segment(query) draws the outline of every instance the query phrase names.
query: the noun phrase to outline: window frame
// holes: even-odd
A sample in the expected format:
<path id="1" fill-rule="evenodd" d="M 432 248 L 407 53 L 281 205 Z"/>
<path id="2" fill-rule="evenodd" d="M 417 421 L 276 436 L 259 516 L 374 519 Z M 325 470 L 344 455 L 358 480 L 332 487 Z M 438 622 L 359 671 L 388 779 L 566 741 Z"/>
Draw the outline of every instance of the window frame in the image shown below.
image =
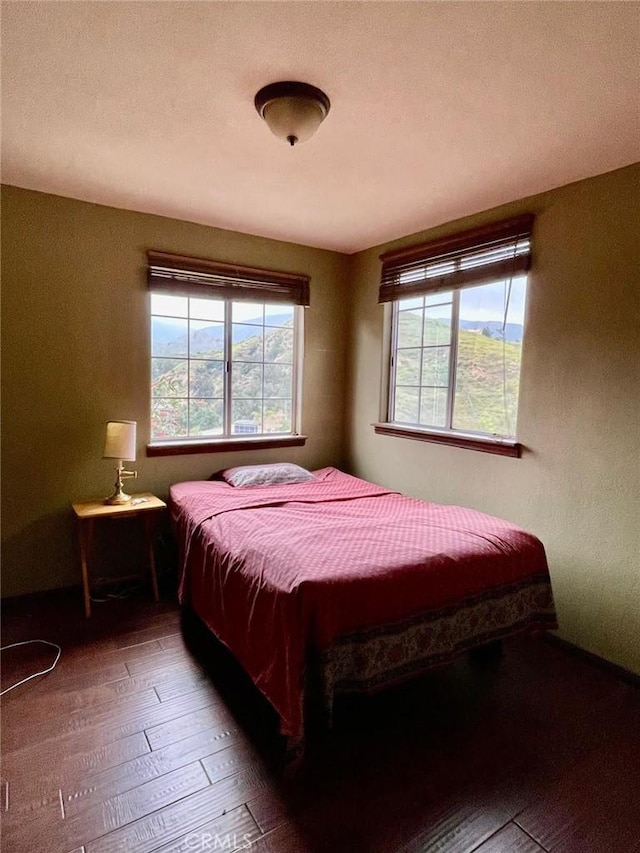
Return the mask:
<path id="1" fill-rule="evenodd" d="M 185 436 L 168 439 L 151 439 L 146 448 L 147 456 L 158 456 L 302 446 L 308 437 L 302 433 L 302 389 L 304 358 L 304 307 L 309 304 L 309 276 L 264 270 L 169 254 L 150 250 L 148 256 L 149 312 L 149 328 L 153 315 L 150 299 L 154 293 L 158 294 L 201 299 L 210 298 L 224 302 L 224 348 L 221 360 L 224 364 L 223 403 L 223 434 L 219 436 Z M 293 308 L 292 415 L 291 432 L 284 433 L 232 434 L 232 397 L 231 379 L 233 364 L 232 354 L 233 302 L 248 301 L 265 305 L 279 304 Z M 153 401 L 152 384 L 153 355 L 151 350 L 149 355 L 150 375 L 149 396 L 150 430 Z M 189 365 L 191 358 L 189 350 L 185 360 Z M 261 329 L 265 330 L 264 317 Z M 187 320 L 191 319 L 189 310 Z"/>
<path id="2" fill-rule="evenodd" d="M 530 249 L 531 234 L 534 218 L 530 213 L 519 217 L 474 229 L 422 245 L 389 252 L 381 256 L 382 270 L 379 300 L 385 309 L 383 337 L 386 343 L 383 353 L 380 420 L 372 425 L 376 434 L 413 439 L 518 458 L 522 455 L 523 446 L 516 438 L 456 429 L 452 426 L 457 374 L 460 291 L 525 275 L 529 287 Z M 447 422 L 450 426 L 441 428 L 391 421 L 395 406 L 399 304 L 401 299 L 427 295 L 448 290 L 453 291 L 452 305 L 448 383 L 447 388 Z M 529 242 L 528 252 L 516 260 L 515 249 L 513 267 L 510 274 L 504 275 L 504 260 L 495 265 L 496 273 L 492 274 L 489 264 L 485 278 L 479 271 L 475 275 L 476 280 L 460 280 L 457 264 L 454 271 L 437 278 L 430 286 L 426 272 L 426 266 L 443 260 L 458 259 L 509 239 L 509 235 L 518 243 L 522 234 Z M 403 269 L 415 269 L 417 264 L 425 267 L 425 275 L 422 284 L 411 283 L 402 293 L 401 274 Z"/>

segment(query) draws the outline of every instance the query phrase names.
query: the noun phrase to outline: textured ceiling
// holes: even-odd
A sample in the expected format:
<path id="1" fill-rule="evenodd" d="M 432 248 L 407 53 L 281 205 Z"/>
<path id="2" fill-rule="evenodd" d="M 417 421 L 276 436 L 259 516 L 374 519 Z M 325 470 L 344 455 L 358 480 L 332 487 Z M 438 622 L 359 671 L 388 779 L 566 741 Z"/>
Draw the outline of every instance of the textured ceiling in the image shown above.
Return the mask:
<path id="1" fill-rule="evenodd" d="M 132 210 L 143 211 L 349 253 L 520 197 L 633 163 L 639 159 L 640 4 L 609 2 L 275 2 L 8 2 L 2 8 L 2 179 L 5 183 Z M 253 108 L 254 93 L 265 84 L 283 79 L 299 79 L 323 88 L 332 100 L 331 112 L 314 138 L 292 149 L 272 136 Z"/>

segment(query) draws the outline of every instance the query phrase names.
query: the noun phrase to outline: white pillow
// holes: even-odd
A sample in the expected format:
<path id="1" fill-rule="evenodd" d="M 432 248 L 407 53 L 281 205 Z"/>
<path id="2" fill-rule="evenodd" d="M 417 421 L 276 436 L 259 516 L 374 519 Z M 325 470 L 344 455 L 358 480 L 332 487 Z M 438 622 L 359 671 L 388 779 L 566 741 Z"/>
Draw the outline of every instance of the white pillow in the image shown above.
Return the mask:
<path id="1" fill-rule="evenodd" d="M 269 463 L 271 464 L 239 466 L 224 470 L 220 475 L 225 482 L 234 487 L 241 487 L 314 482 L 318 479 L 304 468 L 292 463 Z"/>

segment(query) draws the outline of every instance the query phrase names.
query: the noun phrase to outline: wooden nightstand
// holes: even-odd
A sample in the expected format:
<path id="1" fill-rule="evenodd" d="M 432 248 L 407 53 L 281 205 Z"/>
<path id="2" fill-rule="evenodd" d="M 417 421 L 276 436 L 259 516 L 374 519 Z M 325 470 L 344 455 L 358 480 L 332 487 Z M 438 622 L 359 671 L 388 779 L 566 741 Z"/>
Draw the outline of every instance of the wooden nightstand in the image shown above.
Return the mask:
<path id="1" fill-rule="evenodd" d="M 104 518 L 142 516 L 144 520 L 148 565 L 155 602 L 159 597 L 152 537 L 153 523 L 158 512 L 166 509 L 166 503 L 150 493 L 132 495 L 131 502 L 121 505 L 110 505 L 98 500 L 73 503 L 72 506 L 78 521 L 78 529 L 84 597 L 85 613 L 87 618 L 91 616 L 91 606 L 88 561 L 90 553 L 95 519 Z"/>

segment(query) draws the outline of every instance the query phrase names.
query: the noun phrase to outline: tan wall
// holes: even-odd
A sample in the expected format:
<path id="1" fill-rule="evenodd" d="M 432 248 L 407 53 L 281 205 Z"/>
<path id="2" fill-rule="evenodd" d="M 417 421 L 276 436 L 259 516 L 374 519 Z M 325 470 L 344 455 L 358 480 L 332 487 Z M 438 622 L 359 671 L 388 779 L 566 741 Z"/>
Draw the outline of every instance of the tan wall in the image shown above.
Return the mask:
<path id="1" fill-rule="evenodd" d="M 374 249 L 352 257 L 351 359 L 348 368 L 346 435 L 347 460 L 355 474 L 436 502 L 463 504 L 510 519 L 538 534 L 547 547 L 562 636 L 583 647 L 640 673 L 640 319 L 638 210 L 640 168 L 634 166 L 571 185 Z M 383 309 L 376 304 L 380 251 L 451 233 L 527 210 L 538 214 L 533 239 L 534 265 L 531 273 L 522 368 L 518 435 L 527 449 L 521 460 L 415 441 L 375 435 L 371 423 L 379 419 Z"/>
<path id="2" fill-rule="evenodd" d="M 107 494 L 113 482 L 113 462 L 101 459 L 104 422 L 115 417 L 138 421 L 138 480 L 134 489 L 166 495 L 170 482 L 204 477 L 227 465 L 284 458 L 311 467 L 341 463 L 346 315 L 342 304 L 347 260 L 342 255 L 163 218 L 104 207 L 5 186 L 2 190 L 3 427 L 2 467 L 3 596 L 73 584 L 79 581 L 69 502 L 76 499 Z M 150 248 L 311 274 L 311 307 L 305 311 L 305 348 L 303 429 L 310 437 L 305 447 L 245 453 L 146 458 L 144 449 L 149 431 L 149 325 L 145 270 L 145 249 Z"/>

